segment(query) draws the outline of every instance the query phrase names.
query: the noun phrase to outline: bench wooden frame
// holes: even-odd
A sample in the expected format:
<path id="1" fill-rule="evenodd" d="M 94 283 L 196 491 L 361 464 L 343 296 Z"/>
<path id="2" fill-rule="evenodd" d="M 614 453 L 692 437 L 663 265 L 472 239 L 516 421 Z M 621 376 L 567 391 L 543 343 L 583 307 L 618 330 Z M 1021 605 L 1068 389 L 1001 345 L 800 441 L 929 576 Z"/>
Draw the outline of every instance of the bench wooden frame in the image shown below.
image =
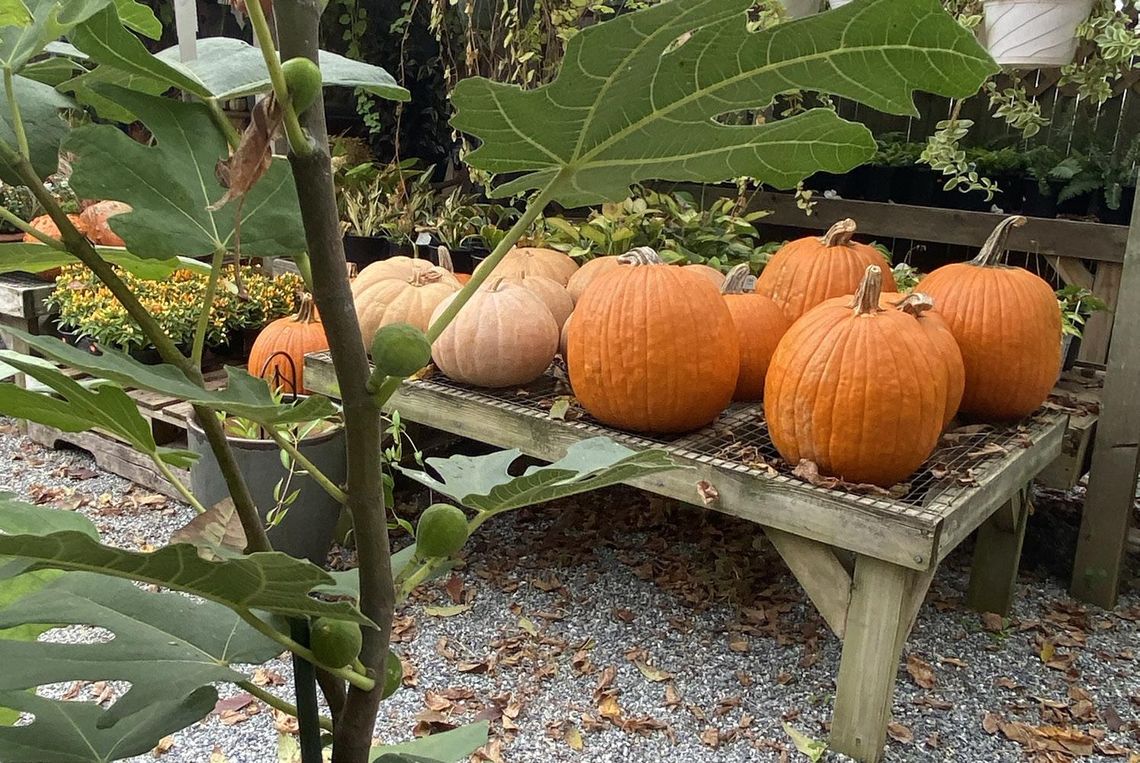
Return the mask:
<path id="1" fill-rule="evenodd" d="M 816 487 L 789 476 L 766 473 L 738 462 L 686 450 L 683 439 L 664 447 L 685 468 L 633 479 L 628 484 L 689 503 L 744 518 L 760 525 L 833 632 L 843 640 L 830 746 L 863 762 L 874 763 L 882 758 L 900 655 L 939 562 L 981 525 L 969 603 L 982 611 L 1006 612 L 1012 599 L 1027 511 L 1024 495 L 1027 483 L 1061 452 L 1066 416 L 1052 413 L 1033 420 L 1023 433 L 1023 446 L 977 465 L 976 484 L 946 488 L 925 506 L 905 506 L 893 500 Z M 631 448 L 662 448 L 662 444 L 583 421 L 557 421 L 534 407 L 428 380 L 404 383 L 389 404 L 405 420 L 551 461 L 561 457 L 572 443 L 603 434 Z M 306 358 L 306 384 L 315 391 L 339 397 L 328 354 L 318 353 Z M 719 496 L 706 507 L 695 489 L 699 480 L 708 480 Z M 737 404 L 721 419 L 730 421 L 748 408 Z"/>

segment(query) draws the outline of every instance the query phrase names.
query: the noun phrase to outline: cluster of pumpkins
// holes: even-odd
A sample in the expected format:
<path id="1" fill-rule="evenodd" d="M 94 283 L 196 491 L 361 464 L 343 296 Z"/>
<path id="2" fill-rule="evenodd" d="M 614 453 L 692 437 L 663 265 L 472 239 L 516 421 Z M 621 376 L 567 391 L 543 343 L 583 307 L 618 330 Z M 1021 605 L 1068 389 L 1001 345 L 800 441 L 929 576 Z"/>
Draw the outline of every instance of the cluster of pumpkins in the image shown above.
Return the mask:
<path id="1" fill-rule="evenodd" d="M 693 430 L 711 422 L 733 401 L 762 401 L 773 444 L 790 464 L 809 458 L 825 473 L 851 481 L 890 486 L 908 477 L 933 452 L 942 431 L 958 412 L 980 420 L 1017 420 L 1037 409 L 1052 389 L 1060 368 L 1061 320 L 1053 289 L 1035 273 L 1002 264 L 1009 229 L 1025 220 L 1017 216 L 1001 222 L 974 261 L 941 267 L 922 280 L 919 293 L 898 296 L 887 260 L 876 248 L 853 241 L 854 221 L 840 220 L 824 236 L 798 239 L 778 250 L 751 289 L 746 265 L 726 277 L 711 267 L 667 265 L 648 247 L 578 265 L 562 252 L 526 246 L 512 249 L 431 347 L 432 360 L 444 374 L 463 383 L 490 388 L 523 385 L 541 376 L 559 351 L 565 356 L 575 397 L 601 423 L 631 431 L 669 433 Z M 353 294 L 366 345 L 381 326 L 406 323 L 425 331 L 445 311 L 466 278 L 423 260 L 398 257 L 367 266 L 353 282 Z"/>

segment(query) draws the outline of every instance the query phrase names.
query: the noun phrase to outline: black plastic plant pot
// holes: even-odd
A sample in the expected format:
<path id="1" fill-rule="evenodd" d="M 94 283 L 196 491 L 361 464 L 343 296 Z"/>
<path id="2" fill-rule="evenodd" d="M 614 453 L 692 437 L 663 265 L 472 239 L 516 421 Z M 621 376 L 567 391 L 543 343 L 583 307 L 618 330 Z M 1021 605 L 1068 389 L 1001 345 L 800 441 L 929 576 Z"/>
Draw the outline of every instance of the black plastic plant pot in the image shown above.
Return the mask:
<path id="1" fill-rule="evenodd" d="M 1047 190 L 1043 192 L 1037 179 L 1033 178 L 1024 178 L 1022 182 L 1022 194 L 1021 213 L 1028 216 L 1043 218 L 1055 218 L 1057 213 L 1057 200 L 1053 189 L 1047 186 Z"/>
<path id="2" fill-rule="evenodd" d="M 283 519 L 268 531 L 268 536 L 275 550 L 322 565 L 326 562 L 342 506 L 310 477 L 299 475 L 296 468 L 287 492 L 301 490 L 296 499 L 289 507 Z M 275 490 L 278 484 L 288 476 L 288 470 L 281 462 L 280 447 L 272 440 L 227 437 L 263 522 L 276 505 Z M 230 496 L 223 474 L 202 430 L 195 421 L 190 419 L 188 429 L 189 448 L 200 458 L 190 469 L 191 490 L 204 506 L 210 507 Z M 304 440 L 299 445 L 299 451 L 336 485 L 346 480 L 346 439 L 343 425 L 330 431 Z"/>
<path id="3" fill-rule="evenodd" d="M 836 174 L 824 172 L 818 172 L 804 180 L 804 187 L 817 193 L 822 194 L 828 191 L 833 191 L 845 199 L 854 195 L 855 184 L 852 173 Z"/>
<path id="4" fill-rule="evenodd" d="M 475 268 L 490 254 L 489 250 L 474 248 L 462 248 L 449 251 L 456 272 L 469 274 L 473 273 Z"/>
<path id="5" fill-rule="evenodd" d="M 360 236 L 345 234 L 344 239 L 344 245 L 346 260 L 356 265 L 358 269 L 362 269 L 368 265 L 398 255 L 404 255 L 411 256 L 411 247 L 397 244 L 388 239 L 382 237 Z"/>
<path id="6" fill-rule="evenodd" d="M 1077 218 L 1086 218 L 1093 214 L 1095 200 L 1093 192 L 1089 192 L 1074 196 L 1063 201 L 1058 201 L 1057 206 L 1057 215 L 1061 216 Z"/>
<path id="7" fill-rule="evenodd" d="M 898 167 L 891 179 L 890 190 L 890 200 L 900 204 L 906 204 L 922 206 L 928 206 L 932 204 L 936 188 L 936 181 L 933 173 L 928 167 L 922 166 Z"/>
<path id="8" fill-rule="evenodd" d="M 1072 369 L 1075 365 L 1078 359 L 1081 342 L 1081 337 L 1067 334 L 1062 337 L 1062 371 L 1066 371 Z"/>
<path id="9" fill-rule="evenodd" d="M 995 195 L 992 203 L 1000 208 L 1006 213 L 1021 213 L 1024 209 L 1026 188 L 1022 174 L 998 174 L 990 177 L 1001 190 Z"/>
<path id="10" fill-rule="evenodd" d="M 1136 194 L 1136 189 L 1132 187 L 1122 188 L 1120 203 L 1117 209 L 1113 210 L 1108 207 L 1102 192 L 1098 194 L 1099 205 L 1097 212 L 1098 220 L 1103 223 L 1118 225 L 1129 225 Z"/>

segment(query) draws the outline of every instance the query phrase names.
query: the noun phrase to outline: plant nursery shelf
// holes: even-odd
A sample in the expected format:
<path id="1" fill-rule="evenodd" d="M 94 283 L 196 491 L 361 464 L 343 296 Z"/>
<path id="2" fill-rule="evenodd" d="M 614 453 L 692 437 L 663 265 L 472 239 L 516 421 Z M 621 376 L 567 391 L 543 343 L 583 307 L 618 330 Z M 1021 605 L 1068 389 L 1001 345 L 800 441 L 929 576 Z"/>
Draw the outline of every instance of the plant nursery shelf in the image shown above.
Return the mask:
<path id="1" fill-rule="evenodd" d="M 1046 409 L 1018 425 L 968 428 L 950 434 L 904 489 L 890 494 L 859 492 L 803 481 L 780 466 L 758 405 L 733 405 L 712 426 L 681 436 L 651 437 L 611 429 L 590 420 L 584 413 L 561 421 L 550 416 L 551 405 L 571 394 L 564 383 L 549 375 L 524 389 L 484 390 L 459 385 L 439 375 L 404 383 L 390 402 L 403 419 L 550 461 L 560 458 L 571 444 L 602 434 L 635 450 L 653 448 L 668 451 L 682 468 L 632 480 L 631 485 L 701 507 L 735 515 L 760 525 L 834 632 L 844 641 L 832 727 L 831 748 L 870 763 L 881 759 L 900 653 L 939 562 L 975 530 L 979 531 L 970 586 L 970 604 L 979 610 L 1003 613 L 1009 609 L 1028 509 L 1025 486 L 1061 453 L 1067 415 Z M 338 392 L 328 353 L 316 353 L 306 358 L 306 386 L 335 397 Z M 707 505 L 697 490 L 703 480 L 716 494 Z"/>

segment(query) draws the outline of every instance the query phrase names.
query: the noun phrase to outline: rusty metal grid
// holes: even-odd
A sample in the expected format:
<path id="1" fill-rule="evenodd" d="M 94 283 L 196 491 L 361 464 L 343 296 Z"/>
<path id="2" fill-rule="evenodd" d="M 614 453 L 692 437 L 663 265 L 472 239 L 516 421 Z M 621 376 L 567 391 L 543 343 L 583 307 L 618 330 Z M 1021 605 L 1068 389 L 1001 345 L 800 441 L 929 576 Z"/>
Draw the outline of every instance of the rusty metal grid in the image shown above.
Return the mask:
<path id="1" fill-rule="evenodd" d="M 769 436 L 760 403 L 734 403 L 714 423 L 698 431 L 679 435 L 662 435 L 625 432 L 602 425 L 574 403 L 568 383 L 550 374 L 523 388 L 493 390 L 463 385 L 437 372 L 410 385 L 548 420 L 584 431 L 586 437 L 601 434 L 634 448 L 660 447 L 677 456 L 768 479 L 793 482 L 798 487 L 872 508 L 910 516 L 922 522 L 938 522 L 985 473 L 1031 445 L 1035 437 L 1054 423 L 1046 416 L 1035 416 L 1016 424 L 968 426 L 946 432 L 934 453 L 908 481 L 885 492 L 875 488 L 817 481 L 815 485 L 793 474 L 793 466 L 782 461 Z M 562 422 L 550 418 L 551 407 L 568 405 Z"/>

